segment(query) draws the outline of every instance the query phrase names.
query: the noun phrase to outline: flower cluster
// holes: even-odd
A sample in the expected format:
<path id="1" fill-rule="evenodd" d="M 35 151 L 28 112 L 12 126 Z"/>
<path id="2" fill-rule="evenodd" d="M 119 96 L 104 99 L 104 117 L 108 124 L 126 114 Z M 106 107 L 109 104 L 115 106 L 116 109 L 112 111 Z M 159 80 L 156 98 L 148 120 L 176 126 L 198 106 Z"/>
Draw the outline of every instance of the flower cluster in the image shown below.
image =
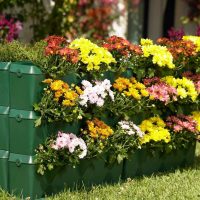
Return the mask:
<path id="1" fill-rule="evenodd" d="M 168 36 L 171 41 L 182 40 L 182 38 L 185 34 L 184 30 L 182 28 L 177 30 L 175 30 L 172 26 L 172 28 L 168 30 Z"/>
<path id="2" fill-rule="evenodd" d="M 122 130 L 128 135 L 136 135 L 141 138 L 145 135 L 144 134 L 138 126 L 136 125 L 131 121 L 122 121 L 118 122 L 119 125 Z"/>
<path id="3" fill-rule="evenodd" d="M 138 45 L 131 44 L 129 41 L 120 37 L 114 36 L 112 36 L 108 38 L 104 41 L 103 47 L 107 49 L 114 54 L 114 55 L 119 54 L 123 56 L 128 57 L 132 54 L 134 54 L 141 55 L 142 53 L 141 47 Z"/>
<path id="4" fill-rule="evenodd" d="M 181 98 L 179 99 L 184 99 L 188 97 L 189 98 L 194 102 L 197 98 L 198 94 L 195 88 L 195 87 L 194 83 L 190 80 L 184 77 L 182 79 L 180 78 L 175 78 L 172 76 L 168 76 L 161 79 L 163 80 L 168 84 L 174 87 L 175 89 L 176 87 L 177 92 L 177 96 Z"/>
<path id="5" fill-rule="evenodd" d="M 13 40 L 18 38 L 19 34 L 19 33 L 22 29 L 22 23 L 19 21 L 15 21 L 14 18 L 6 18 L 6 16 L 2 15 L 0 15 L 0 38 L 1 38 L 0 40 L 5 41 L 3 40 L 10 42 Z"/>
<path id="6" fill-rule="evenodd" d="M 163 45 L 165 45 L 169 51 L 172 55 L 175 60 L 181 56 L 188 57 L 196 55 L 196 46 L 192 41 L 188 40 L 178 40 L 172 41 L 166 38 L 160 38 L 156 41 L 160 44 Z"/>
<path id="7" fill-rule="evenodd" d="M 46 79 L 42 82 L 48 85 L 44 89 L 44 91 L 40 102 L 39 103 L 34 105 L 34 109 L 40 113 L 41 117 L 36 120 L 35 122 L 35 126 L 40 126 L 43 120 L 47 120 L 48 122 L 63 121 L 67 122 L 71 122 L 78 119 L 82 119 L 83 114 L 81 109 L 78 105 L 79 96 L 80 88 L 76 86 L 75 89 L 69 87 L 69 85 L 61 80 Z"/>
<path id="8" fill-rule="evenodd" d="M 104 48 L 102 47 L 100 47 L 93 43 L 89 40 L 88 39 L 80 38 L 80 39 L 73 40 L 69 46 L 70 48 L 74 49 L 79 50 L 79 57 L 80 61 L 86 65 L 87 71 L 96 70 L 96 71 L 100 70 L 100 69 L 103 64 L 106 65 L 106 70 L 109 69 L 110 66 L 108 66 L 112 63 L 116 62 L 111 53 Z"/>
<path id="9" fill-rule="evenodd" d="M 98 138 L 102 139 L 106 139 L 107 138 L 113 134 L 113 131 L 110 126 L 107 125 L 102 121 L 96 118 L 92 119 L 94 120 L 88 120 L 87 123 L 88 129 L 87 134 L 91 135 L 89 136 L 96 139 Z"/>
<path id="10" fill-rule="evenodd" d="M 87 107 L 89 103 L 90 104 L 95 104 L 99 107 L 101 107 L 103 106 L 105 102 L 105 98 L 109 96 L 113 102 L 114 100 L 114 95 L 111 89 L 110 89 L 112 85 L 108 79 L 103 80 L 105 81 L 96 81 L 94 87 L 89 81 L 85 80 L 82 81 L 82 89 L 83 87 L 82 93 L 80 96 L 80 105 Z"/>
<path id="11" fill-rule="evenodd" d="M 166 126 L 173 130 L 173 132 L 180 132 L 185 131 L 195 133 L 197 132 L 197 124 L 195 120 L 190 116 L 183 115 L 181 114 L 182 115 L 173 116 L 169 116 L 166 120 Z"/>
<path id="12" fill-rule="evenodd" d="M 169 130 L 165 128 L 166 126 L 165 122 L 160 118 L 158 117 L 153 117 L 143 121 L 142 122 L 139 127 L 140 127 L 141 131 L 143 131 L 145 133 L 143 137 L 141 139 L 141 144 L 150 143 L 148 142 L 155 141 L 155 142 L 164 141 L 166 143 L 170 142 L 171 138 Z"/>
<path id="13" fill-rule="evenodd" d="M 77 156 L 81 159 L 83 159 L 87 154 L 87 147 L 83 139 L 78 137 L 72 133 L 68 133 L 58 132 L 57 138 L 52 142 L 51 148 L 57 150 L 63 149 L 67 149 L 70 153 L 74 153 L 74 150 L 75 152 L 77 148 L 81 150 L 81 153 Z"/>
<path id="14" fill-rule="evenodd" d="M 74 49 L 67 47 L 68 43 L 66 39 L 67 38 L 56 36 L 50 36 L 45 39 L 45 40 L 47 43 L 47 45 L 45 49 L 45 54 L 46 56 L 55 55 L 61 56 L 64 60 L 74 63 L 77 63 L 79 59 L 78 55 L 78 51 Z"/>
<path id="15" fill-rule="evenodd" d="M 153 99 L 161 101 L 165 103 L 165 105 L 171 102 L 172 101 L 176 101 L 177 99 L 177 91 L 174 87 L 167 84 L 159 78 L 157 77 L 153 77 L 155 78 L 148 78 L 144 80 L 144 83 L 146 83 L 147 88 L 145 89 L 149 92 L 150 98 L 150 99 L 155 100 Z M 151 86 L 147 86 L 147 85 L 151 84 L 149 85 Z"/>
<path id="16" fill-rule="evenodd" d="M 200 93 L 200 74 L 193 74 L 192 72 L 186 71 L 188 72 L 184 72 L 182 75 L 182 76 L 188 78 L 186 79 L 192 80 L 198 93 Z"/>
<path id="17" fill-rule="evenodd" d="M 197 129 L 200 133 L 200 111 L 193 111 L 192 113 L 192 117 L 197 123 Z"/>
<path id="18" fill-rule="evenodd" d="M 138 83 L 134 77 L 133 77 L 129 79 L 128 78 L 118 77 L 120 78 L 116 79 L 114 85 L 113 83 L 113 87 L 127 96 L 131 97 L 137 100 L 139 100 L 143 97 L 148 97 L 149 95 L 148 91 L 146 89 L 145 85 L 139 82 Z"/>
<path id="19" fill-rule="evenodd" d="M 200 37 L 198 36 L 183 36 L 183 40 L 189 41 L 188 40 L 193 42 L 196 46 L 196 51 L 199 52 L 200 50 Z"/>
<path id="20" fill-rule="evenodd" d="M 61 80 L 57 80 L 47 79 L 42 82 L 49 84 L 50 84 L 50 88 L 54 93 L 54 101 L 60 102 L 62 105 L 67 107 L 70 106 L 75 106 L 76 104 L 76 102 L 79 96 L 76 92 L 69 88 L 69 85 Z"/>
<path id="21" fill-rule="evenodd" d="M 143 56 L 148 58 L 148 57 L 152 56 L 152 60 L 153 64 L 156 64 L 161 67 L 167 67 L 171 69 L 176 67 L 175 66 L 173 62 L 173 57 L 166 47 L 158 45 L 156 45 L 152 44 L 152 41 L 147 39 L 142 39 L 141 42 L 143 54 Z"/>

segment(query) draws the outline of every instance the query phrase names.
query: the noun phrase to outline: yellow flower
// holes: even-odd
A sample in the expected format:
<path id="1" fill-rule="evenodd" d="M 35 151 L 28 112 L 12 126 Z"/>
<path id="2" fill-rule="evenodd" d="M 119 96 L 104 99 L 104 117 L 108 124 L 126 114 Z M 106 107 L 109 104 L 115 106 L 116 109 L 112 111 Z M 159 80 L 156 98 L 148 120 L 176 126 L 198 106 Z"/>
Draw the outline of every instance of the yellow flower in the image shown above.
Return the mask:
<path id="1" fill-rule="evenodd" d="M 59 90 L 55 92 L 55 98 L 60 98 L 61 97 L 63 93 L 62 90 Z"/>
<path id="2" fill-rule="evenodd" d="M 178 78 L 177 79 L 171 76 L 167 76 L 162 79 L 163 80 L 168 84 L 176 88 L 177 89 L 177 93 L 180 98 L 183 99 L 187 98 L 187 97 L 191 98 L 192 101 L 195 101 L 198 96 L 198 92 L 196 90 L 194 83 L 190 80 L 184 77 L 182 79 Z"/>
<path id="3" fill-rule="evenodd" d="M 114 85 L 113 83 L 113 87 L 127 96 L 131 96 L 137 100 L 139 100 L 143 97 L 146 97 L 150 95 L 146 89 L 145 85 L 139 82 L 138 83 L 134 77 L 129 78 L 131 79 L 120 77 L 117 80 L 116 78 Z"/>
<path id="4" fill-rule="evenodd" d="M 175 66 L 173 63 L 173 57 L 171 53 L 170 53 L 166 47 L 158 45 L 155 45 L 151 44 L 153 45 L 148 45 L 142 46 L 143 55 L 144 57 L 148 57 L 152 56 L 152 61 L 155 65 L 156 64 L 161 67 L 167 67 L 171 69 L 176 67 Z"/>
<path id="5" fill-rule="evenodd" d="M 193 113 L 192 111 L 192 115 L 193 119 L 197 122 L 197 129 L 200 133 L 200 111 L 194 111 Z"/>
<path id="6" fill-rule="evenodd" d="M 62 90 L 62 87 L 64 82 L 61 80 L 56 80 L 52 82 L 50 86 L 51 89 L 56 91 L 57 90 Z"/>
<path id="7" fill-rule="evenodd" d="M 153 41 L 149 39 L 143 39 L 143 37 L 140 41 L 140 42 L 142 46 L 153 45 Z"/>
<path id="8" fill-rule="evenodd" d="M 143 121 L 142 122 L 140 125 L 140 129 L 146 134 L 140 139 L 140 143 L 143 144 L 150 142 L 151 140 L 156 142 L 163 141 L 166 143 L 170 142 L 171 139 L 169 130 L 164 127 L 166 126 L 164 122 L 161 118 L 157 117 L 153 117 Z"/>
<path id="9" fill-rule="evenodd" d="M 189 35 L 191 36 L 183 36 L 183 40 L 188 40 L 193 42 L 196 46 L 196 52 L 200 51 L 200 37 L 198 36 L 193 36 Z"/>
<path id="10" fill-rule="evenodd" d="M 41 82 L 49 84 L 54 80 L 51 79 L 45 79 L 45 80 Z"/>
<path id="11" fill-rule="evenodd" d="M 87 122 L 87 123 L 89 134 L 92 138 L 96 138 L 105 139 L 111 135 L 113 134 L 113 130 L 107 125 L 102 121 L 96 118 L 90 121 L 89 119 Z"/>
<path id="12" fill-rule="evenodd" d="M 84 38 L 80 38 L 73 41 L 71 43 L 69 47 L 73 49 L 77 49 L 80 51 L 80 55 L 79 56 L 81 60 L 86 66 L 87 71 L 95 70 L 97 71 L 101 68 L 101 64 L 103 63 L 107 65 L 108 69 L 111 63 L 115 63 L 116 61 L 112 55 L 107 49 L 100 47 L 93 43 L 89 40 Z"/>

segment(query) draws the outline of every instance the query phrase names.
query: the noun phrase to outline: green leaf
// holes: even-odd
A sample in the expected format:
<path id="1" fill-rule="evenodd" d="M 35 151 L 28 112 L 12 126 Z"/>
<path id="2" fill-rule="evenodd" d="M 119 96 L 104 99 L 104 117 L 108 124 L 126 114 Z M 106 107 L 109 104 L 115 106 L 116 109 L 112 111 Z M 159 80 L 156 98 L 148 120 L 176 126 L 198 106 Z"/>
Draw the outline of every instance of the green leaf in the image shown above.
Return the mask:
<path id="1" fill-rule="evenodd" d="M 42 117 L 40 117 L 36 120 L 35 121 L 35 127 L 37 127 L 41 125 Z"/>

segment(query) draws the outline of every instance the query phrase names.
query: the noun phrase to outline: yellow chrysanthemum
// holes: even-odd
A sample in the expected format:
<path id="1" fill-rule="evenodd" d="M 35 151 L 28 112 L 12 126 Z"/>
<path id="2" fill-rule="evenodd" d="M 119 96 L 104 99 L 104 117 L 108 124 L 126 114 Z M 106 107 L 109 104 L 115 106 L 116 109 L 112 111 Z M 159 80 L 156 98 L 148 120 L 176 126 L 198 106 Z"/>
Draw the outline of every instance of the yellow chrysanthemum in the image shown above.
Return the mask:
<path id="1" fill-rule="evenodd" d="M 102 62 L 108 66 L 112 63 L 115 63 L 116 61 L 112 55 L 109 51 L 102 47 L 100 47 L 93 43 L 89 40 L 84 38 L 80 38 L 73 41 L 71 43 L 69 47 L 73 49 L 77 49 L 80 51 L 80 55 L 79 56 L 82 62 L 87 65 L 87 70 L 89 71 L 94 70 L 98 71 L 101 67 Z"/>
<path id="2" fill-rule="evenodd" d="M 152 61 L 155 65 L 156 64 L 161 67 L 167 67 L 171 69 L 176 67 L 175 66 L 173 63 L 173 57 L 171 53 L 170 53 L 166 47 L 158 45 L 148 44 L 150 45 L 146 45 L 142 46 L 143 55 L 144 57 L 148 57 L 152 56 Z"/>
<path id="3" fill-rule="evenodd" d="M 193 119 L 197 122 L 197 129 L 200 133 L 200 111 L 194 111 L 193 113 L 192 111 L 192 115 Z"/>
<path id="4" fill-rule="evenodd" d="M 92 138 L 97 138 L 104 139 L 108 137 L 113 134 L 113 130 L 107 125 L 102 121 L 96 118 L 90 121 L 88 119 L 87 123 L 89 134 Z"/>
<path id="5" fill-rule="evenodd" d="M 140 139 L 141 144 L 143 144 L 147 143 L 151 141 L 159 142 L 160 141 L 164 141 L 166 143 L 170 142 L 171 139 L 169 130 L 164 127 L 166 126 L 163 120 L 158 117 L 153 117 L 143 121 L 140 125 L 140 129 L 146 134 Z"/>
<path id="6" fill-rule="evenodd" d="M 142 46 L 153 45 L 153 41 L 150 39 L 143 39 L 143 37 L 140 41 L 140 42 Z"/>
<path id="7" fill-rule="evenodd" d="M 183 36 L 183 40 L 188 40 L 193 42 L 196 46 L 196 51 L 199 52 L 200 50 L 200 36 L 194 36 L 188 35 L 190 36 Z"/>
<path id="8" fill-rule="evenodd" d="M 182 79 L 178 78 L 174 78 L 173 76 L 168 76 L 161 79 L 163 80 L 168 84 L 176 88 L 177 89 L 177 93 L 180 98 L 183 99 L 187 98 L 187 97 L 191 98 L 192 101 L 195 101 L 198 96 L 198 92 L 196 90 L 194 83 L 190 80 L 184 77 Z"/>
<path id="9" fill-rule="evenodd" d="M 129 79 L 128 78 L 118 77 L 120 78 L 116 79 L 114 85 L 113 83 L 113 87 L 127 96 L 132 97 L 137 100 L 139 100 L 143 97 L 148 97 L 149 95 L 148 91 L 146 89 L 145 85 L 139 82 L 138 83 L 134 77 L 133 77 Z"/>
<path id="10" fill-rule="evenodd" d="M 61 80 L 57 80 L 53 81 L 50 85 L 50 88 L 55 91 L 60 90 L 62 90 L 62 87 L 64 82 Z"/>

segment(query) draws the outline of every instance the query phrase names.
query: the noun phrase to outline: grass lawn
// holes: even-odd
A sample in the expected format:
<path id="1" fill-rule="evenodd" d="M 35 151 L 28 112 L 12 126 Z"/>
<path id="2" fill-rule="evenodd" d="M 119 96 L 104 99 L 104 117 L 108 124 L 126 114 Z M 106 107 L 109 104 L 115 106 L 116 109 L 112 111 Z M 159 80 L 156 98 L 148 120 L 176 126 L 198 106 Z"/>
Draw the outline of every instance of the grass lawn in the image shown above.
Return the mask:
<path id="1" fill-rule="evenodd" d="M 96 187 L 93 188 L 89 191 L 84 190 L 72 192 L 66 189 L 66 190 L 52 197 L 46 198 L 49 200 L 116 200 L 114 199 L 121 200 L 200 200 L 200 143 L 197 147 L 195 163 L 191 168 L 179 170 L 176 170 L 175 173 L 165 173 L 159 174 L 149 177 L 145 177 L 138 179 L 127 180 L 126 182 L 120 183 L 113 185 L 108 185 Z M 10 196 L 3 191 L 0 191 L 0 200 L 13 200 L 18 198 Z"/>

